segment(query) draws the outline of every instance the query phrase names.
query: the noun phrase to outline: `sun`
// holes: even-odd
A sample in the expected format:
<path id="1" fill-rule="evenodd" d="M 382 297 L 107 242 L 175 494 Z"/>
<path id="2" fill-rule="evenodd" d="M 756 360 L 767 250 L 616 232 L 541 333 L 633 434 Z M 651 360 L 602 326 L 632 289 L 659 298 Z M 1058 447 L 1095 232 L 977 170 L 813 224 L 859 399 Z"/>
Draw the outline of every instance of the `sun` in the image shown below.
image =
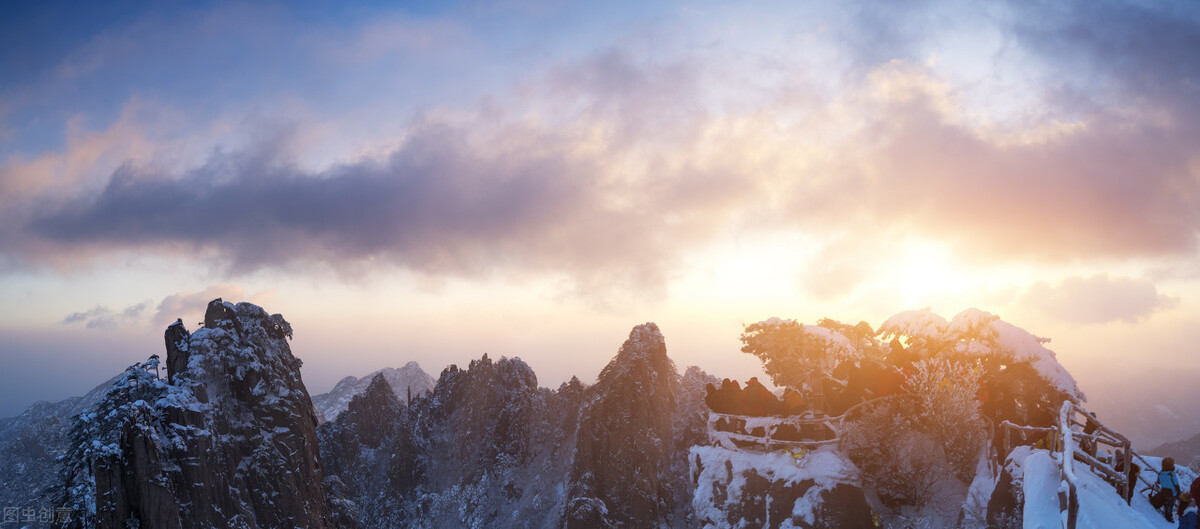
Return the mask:
<path id="1" fill-rule="evenodd" d="M 902 294 L 905 304 L 911 306 L 918 304 L 937 305 L 937 301 L 944 301 L 957 297 L 970 288 L 972 281 L 971 277 L 954 262 L 953 254 L 949 245 L 930 242 L 915 242 L 906 245 L 904 251 L 889 273 L 889 282 Z"/>

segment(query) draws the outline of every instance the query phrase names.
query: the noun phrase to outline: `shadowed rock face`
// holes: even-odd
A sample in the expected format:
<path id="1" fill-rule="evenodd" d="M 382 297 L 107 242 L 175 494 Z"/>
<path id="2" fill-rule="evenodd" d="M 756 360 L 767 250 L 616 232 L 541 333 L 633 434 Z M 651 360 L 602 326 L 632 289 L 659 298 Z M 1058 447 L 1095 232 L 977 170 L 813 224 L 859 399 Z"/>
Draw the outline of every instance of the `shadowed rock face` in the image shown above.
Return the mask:
<path id="1" fill-rule="evenodd" d="M 167 528 L 257 528 L 296 527 L 318 529 L 341 527 L 326 495 L 318 453 L 315 415 L 300 375 L 300 361 L 292 355 L 287 342 L 292 328 L 280 315 L 268 315 L 262 308 L 248 303 L 230 304 L 217 299 L 209 304 L 203 328 L 189 334 L 179 321 L 166 331 L 168 382 L 159 379 L 157 358 L 128 370 L 96 408 L 80 417 L 73 432 L 74 446 L 65 461 L 65 500 L 82 514 L 67 526 L 127 527 L 132 520 L 144 527 Z"/>
<path id="2" fill-rule="evenodd" d="M 345 515 L 371 527 L 405 527 L 408 514 L 404 500 L 410 497 L 419 476 L 413 454 L 411 429 L 404 407 L 382 375 L 376 375 L 364 392 L 353 397 L 346 411 L 334 421 L 325 423 L 318 427 L 322 463 L 330 490 L 338 496 L 337 503 L 347 511 Z"/>
<path id="3" fill-rule="evenodd" d="M 1009 529 L 1019 526 L 1023 513 L 1023 508 L 1019 492 L 1020 483 L 1016 481 L 1006 465 L 1002 471 L 987 505 L 986 518 L 989 527 L 1000 529 Z"/>
<path id="4" fill-rule="evenodd" d="M 685 460 L 674 443 L 674 422 L 677 405 L 678 375 L 667 354 L 663 337 L 654 323 L 648 323 L 634 328 L 616 356 L 602 371 L 597 382 L 592 388 L 581 413 L 577 448 L 564 524 L 567 528 L 656 526 L 668 524 L 676 510 L 674 484 L 686 480 L 682 468 L 672 463 Z"/>
<path id="5" fill-rule="evenodd" d="M 385 374 L 376 375 L 365 392 L 352 399 L 344 413 L 317 428 L 327 479 L 341 484 L 362 526 L 375 528 L 412 527 L 418 528 L 513 527 L 556 529 L 561 526 L 562 496 L 574 449 L 574 434 L 583 387 L 576 379 L 554 392 L 539 386 L 531 368 L 519 359 L 504 358 L 493 362 L 486 354 L 463 370 L 453 365 L 443 370 L 435 389 L 405 407 L 390 388 Z"/>

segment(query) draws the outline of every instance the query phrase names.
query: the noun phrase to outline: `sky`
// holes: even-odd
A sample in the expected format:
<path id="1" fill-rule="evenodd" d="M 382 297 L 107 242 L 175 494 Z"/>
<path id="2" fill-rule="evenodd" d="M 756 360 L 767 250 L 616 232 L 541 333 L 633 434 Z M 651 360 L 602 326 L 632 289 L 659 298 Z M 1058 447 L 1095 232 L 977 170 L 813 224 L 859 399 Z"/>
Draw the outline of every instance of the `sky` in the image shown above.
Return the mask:
<path id="1" fill-rule="evenodd" d="M 929 2 L 578 2 L 515 0 L 491 2 L 21 2 L 0 8 L 0 416 L 16 415 L 35 401 L 78 396 L 133 363 L 163 351 L 162 330 L 178 317 L 194 330 L 210 298 L 253 302 L 290 320 L 309 392 L 322 393 L 343 377 L 416 360 L 431 374 L 482 355 L 522 357 L 550 388 L 575 375 L 592 382 L 636 324 L 656 321 L 676 363 L 742 379 L 761 374 L 755 358 L 739 351 L 742 326 L 771 317 L 878 324 L 903 310 L 928 308 L 945 317 L 976 306 L 1045 338 L 1087 393 L 1121 377 L 1200 371 L 1200 7 L 1195 1 Z"/>

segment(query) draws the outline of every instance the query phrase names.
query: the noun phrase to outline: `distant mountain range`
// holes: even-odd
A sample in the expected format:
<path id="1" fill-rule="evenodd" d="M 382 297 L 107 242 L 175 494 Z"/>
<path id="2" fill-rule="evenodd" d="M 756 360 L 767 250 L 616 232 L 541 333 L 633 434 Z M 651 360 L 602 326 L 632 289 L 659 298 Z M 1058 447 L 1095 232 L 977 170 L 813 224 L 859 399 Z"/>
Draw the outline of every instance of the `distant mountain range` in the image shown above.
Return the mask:
<path id="1" fill-rule="evenodd" d="M 1200 469 L 1200 433 L 1188 439 L 1175 442 L 1165 443 L 1146 452 L 1150 454 L 1161 457 L 1173 457 L 1178 463 L 1191 466 L 1196 469 Z M 1196 461 L 1194 465 L 1192 461 Z"/>
<path id="2" fill-rule="evenodd" d="M 66 453 L 69 442 L 68 434 L 76 416 L 82 411 L 92 406 L 106 395 L 118 377 L 114 377 L 80 397 L 73 397 L 57 402 L 37 402 L 18 416 L 0 419 L 0 507 L 40 510 L 54 508 L 43 496 L 44 492 L 58 477 L 59 466 L 56 459 Z"/>

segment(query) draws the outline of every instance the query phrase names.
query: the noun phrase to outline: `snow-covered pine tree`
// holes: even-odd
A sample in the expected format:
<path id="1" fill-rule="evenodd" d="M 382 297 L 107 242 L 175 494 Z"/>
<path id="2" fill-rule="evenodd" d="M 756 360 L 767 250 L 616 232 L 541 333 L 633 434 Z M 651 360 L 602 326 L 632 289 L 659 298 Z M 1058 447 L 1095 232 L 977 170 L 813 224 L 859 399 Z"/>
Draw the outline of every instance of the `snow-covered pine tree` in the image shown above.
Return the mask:
<path id="1" fill-rule="evenodd" d="M 158 358 L 156 354 L 145 362 L 132 365 L 115 381 L 106 395 L 76 418 L 70 434 L 71 445 L 60 461 L 60 483 L 50 492 L 56 504 L 70 512 L 70 516 L 56 521 L 64 529 L 114 527 L 139 514 L 133 506 L 138 500 L 127 497 L 140 486 L 160 477 L 156 475 L 138 475 L 139 469 L 126 467 L 137 462 L 128 441 L 131 433 L 142 432 L 151 436 L 159 435 L 158 412 L 153 405 L 166 393 L 166 383 L 158 378 Z M 142 454 L 140 460 L 161 458 L 156 446 L 151 445 L 152 454 Z M 131 481 L 132 487 L 118 486 L 114 481 Z"/>

